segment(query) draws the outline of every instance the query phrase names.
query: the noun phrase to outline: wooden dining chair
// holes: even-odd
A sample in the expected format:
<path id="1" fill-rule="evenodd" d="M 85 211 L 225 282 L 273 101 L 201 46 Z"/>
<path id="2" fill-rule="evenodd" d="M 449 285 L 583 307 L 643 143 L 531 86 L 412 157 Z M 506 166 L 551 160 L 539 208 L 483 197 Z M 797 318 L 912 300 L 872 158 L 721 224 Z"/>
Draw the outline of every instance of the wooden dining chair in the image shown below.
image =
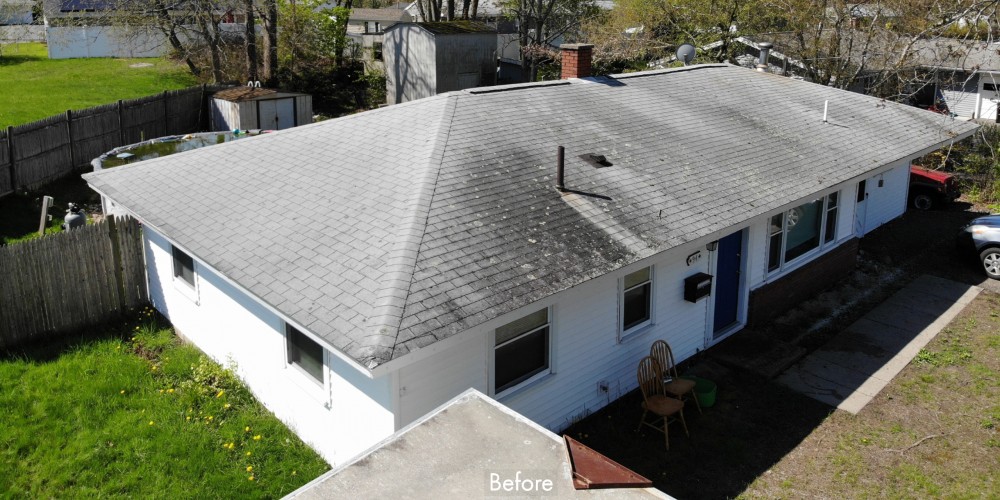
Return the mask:
<path id="1" fill-rule="evenodd" d="M 700 407 L 700 403 L 694 390 L 696 384 L 694 380 L 679 378 L 677 372 L 675 361 L 672 350 L 667 342 L 663 340 L 657 340 L 652 345 L 650 351 L 650 356 L 657 360 L 663 371 L 662 377 L 666 394 L 682 399 L 686 399 L 688 395 L 693 399 L 700 414 L 703 413 Z"/>
<path id="2" fill-rule="evenodd" d="M 686 436 L 689 434 L 683 414 L 684 402 L 679 399 L 667 395 L 664 391 L 661 370 L 657 361 L 652 357 L 648 356 L 640 360 L 637 371 L 638 382 L 643 398 L 642 406 L 643 412 L 638 430 L 645 425 L 664 433 L 666 450 L 669 450 L 669 438 L 668 425 L 679 414 Z M 662 430 L 655 419 L 651 422 L 647 421 L 646 417 L 650 412 L 662 419 Z"/>

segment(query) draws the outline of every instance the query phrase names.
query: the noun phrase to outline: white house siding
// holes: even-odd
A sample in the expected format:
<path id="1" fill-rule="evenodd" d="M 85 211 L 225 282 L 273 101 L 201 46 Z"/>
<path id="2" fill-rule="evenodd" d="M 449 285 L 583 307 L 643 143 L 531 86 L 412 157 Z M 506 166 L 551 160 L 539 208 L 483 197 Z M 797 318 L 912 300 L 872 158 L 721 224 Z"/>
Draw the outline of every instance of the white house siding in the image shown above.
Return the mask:
<path id="1" fill-rule="evenodd" d="M 147 268 L 150 282 L 150 299 L 156 309 L 169 318 L 177 331 L 218 362 L 228 367 L 235 363 L 235 370 L 261 402 L 333 465 L 343 462 L 394 432 L 392 384 L 390 375 L 371 379 L 328 351 L 326 358 L 328 384 L 326 389 L 315 383 L 296 368 L 286 366 L 284 324 L 278 316 L 227 282 L 215 272 L 196 261 L 197 294 L 184 284 L 174 282 L 171 244 L 163 237 L 147 227 L 145 231 Z"/>
<path id="2" fill-rule="evenodd" d="M 962 78 L 963 75 L 959 74 L 955 78 L 959 81 L 949 82 L 944 82 L 938 87 L 950 112 L 961 118 L 969 118 L 973 117 L 976 111 L 979 83 L 978 75 L 967 76 L 966 79 Z"/>
<path id="3" fill-rule="evenodd" d="M 694 251 L 695 247 L 673 250 L 605 277 L 595 279 L 515 312 L 503 316 L 465 334 L 468 338 L 449 348 L 402 369 L 399 374 L 401 426 L 470 387 L 492 395 L 488 380 L 489 366 L 492 362 L 492 331 L 497 327 L 543 307 L 552 306 L 550 338 L 552 374 L 498 399 L 506 405 L 551 430 L 559 430 L 637 387 L 636 368 L 638 360 L 647 355 L 652 342 L 662 338 L 670 342 L 679 360 L 685 359 L 705 346 L 705 326 L 710 298 L 692 304 L 683 300 L 683 279 L 697 272 L 708 272 L 709 258 L 701 243 L 702 258 L 691 266 L 686 265 L 686 256 Z M 619 317 L 619 281 L 624 274 L 653 264 L 654 300 L 654 325 L 617 343 L 617 328 Z M 606 382 L 610 390 L 606 393 L 599 391 L 599 382 Z"/>
<path id="4" fill-rule="evenodd" d="M 402 368 L 399 372 L 400 418 L 398 424 L 404 426 L 414 421 L 470 387 L 487 394 L 487 379 L 486 336 L 482 329 L 464 334 L 458 344 L 443 350 L 421 361 Z"/>
<path id="5" fill-rule="evenodd" d="M 864 230 L 863 234 L 867 234 L 887 222 L 903 214 L 906 208 L 908 189 L 910 159 L 905 159 L 898 162 L 890 169 L 874 175 L 867 179 L 866 190 L 868 194 Z M 878 182 L 882 180 L 882 187 Z"/>

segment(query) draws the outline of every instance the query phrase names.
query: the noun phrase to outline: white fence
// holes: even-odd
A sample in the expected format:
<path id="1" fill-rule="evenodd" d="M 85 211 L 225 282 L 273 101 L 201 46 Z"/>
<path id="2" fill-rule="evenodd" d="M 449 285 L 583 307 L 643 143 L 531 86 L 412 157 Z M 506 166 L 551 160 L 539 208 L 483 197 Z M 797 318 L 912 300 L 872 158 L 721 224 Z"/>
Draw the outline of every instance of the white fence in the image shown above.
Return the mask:
<path id="1" fill-rule="evenodd" d="M 50 59 L 108 57 L 134 58 L 139 57 L 158 57 L 166 54 L 170 47 L 165 36 L 157 30 L 152 29 L 140 31 L 124 29 L 112 26 L 46 26 L 45 31 Z M 226 32 L 242 34 L 245 25 L 234 23 L 221 24 L 221 29 Z M 179 33 L 182 41 L 188 37 L 183 33 Z"/>

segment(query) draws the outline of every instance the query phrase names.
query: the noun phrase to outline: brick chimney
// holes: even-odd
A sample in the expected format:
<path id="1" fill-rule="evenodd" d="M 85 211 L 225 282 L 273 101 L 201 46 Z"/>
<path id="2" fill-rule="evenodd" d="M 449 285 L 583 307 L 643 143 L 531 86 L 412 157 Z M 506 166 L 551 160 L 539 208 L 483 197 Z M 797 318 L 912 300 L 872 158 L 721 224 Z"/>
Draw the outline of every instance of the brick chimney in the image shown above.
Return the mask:
<path id="1" fill-rule="evenodd" d="M 595 47 L 591 44 L 560 44 L 561 56 L 561 79 L 576 78 L 583 78 L 591 76 L 592 49 Z"/>

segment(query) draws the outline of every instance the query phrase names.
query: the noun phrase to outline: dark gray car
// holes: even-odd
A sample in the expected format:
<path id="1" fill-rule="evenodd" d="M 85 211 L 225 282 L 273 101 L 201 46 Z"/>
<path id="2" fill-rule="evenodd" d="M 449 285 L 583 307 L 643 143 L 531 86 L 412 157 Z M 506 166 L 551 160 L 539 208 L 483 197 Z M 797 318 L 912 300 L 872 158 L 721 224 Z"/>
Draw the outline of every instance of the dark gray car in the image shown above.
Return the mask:
<path id="1" fill-rule="evenodd" d="M 979 254 L 980 260 L 988 277 L 1000 280 L 1000 214 L 995 214 L 974 219 L 964 227 L 958 237 L 959 245 Z"/>

